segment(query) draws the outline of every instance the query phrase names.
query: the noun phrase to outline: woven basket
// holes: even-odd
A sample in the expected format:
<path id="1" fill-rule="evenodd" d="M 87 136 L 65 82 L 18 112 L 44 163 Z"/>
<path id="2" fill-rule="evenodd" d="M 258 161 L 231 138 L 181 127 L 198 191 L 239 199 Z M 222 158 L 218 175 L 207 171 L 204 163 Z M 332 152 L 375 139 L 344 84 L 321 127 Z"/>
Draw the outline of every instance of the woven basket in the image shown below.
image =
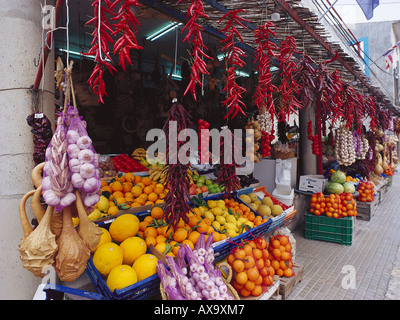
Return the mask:
<path id="1" fill-rule="evenodd" d="M 286 159 L 293 158 L 295 155 L 295 151 L 291 151 L 286 153 L 283 153 L 279 151 L 275 151 L 273 148 L 272 157 L 275 159 Z"/>
<path id="2" fill-rule="evenodd" d="M 224 266 L 228 269 L 229 272 L 227 276 L 227 279 L 223 279 L 227 287 L 230 294 L 234 299 L 235 300 L 240 300 L 240 298 L 236 290 L 230 285 L 230 281 L 232 278 L 232 271 L 231 267 L 227 264 L 226 263 L 222 263 L 218 265 L 221 266 L 219 267 Z M 160 291 L 162 299 L 163 300 L 168 300 L 164 289 L 163 286 L 162 282 L 160 282 Z"/>

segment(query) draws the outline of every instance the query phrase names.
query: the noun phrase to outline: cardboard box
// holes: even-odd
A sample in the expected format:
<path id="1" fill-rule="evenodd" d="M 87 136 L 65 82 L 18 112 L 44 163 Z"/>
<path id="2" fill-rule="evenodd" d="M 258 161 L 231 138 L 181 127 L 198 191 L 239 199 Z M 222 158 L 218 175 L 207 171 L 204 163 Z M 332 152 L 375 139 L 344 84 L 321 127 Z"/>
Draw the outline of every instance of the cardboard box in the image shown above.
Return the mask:
<path id="1" fill-rule="evenodd" d="M 301 191 L 306 191 L 316 193 L 325 191 L 324 190 L 325 186 L 328 181 L 329 180 L 322 175 L 302 175 L 304 176 L 300 176 L 299 189 Z"/>

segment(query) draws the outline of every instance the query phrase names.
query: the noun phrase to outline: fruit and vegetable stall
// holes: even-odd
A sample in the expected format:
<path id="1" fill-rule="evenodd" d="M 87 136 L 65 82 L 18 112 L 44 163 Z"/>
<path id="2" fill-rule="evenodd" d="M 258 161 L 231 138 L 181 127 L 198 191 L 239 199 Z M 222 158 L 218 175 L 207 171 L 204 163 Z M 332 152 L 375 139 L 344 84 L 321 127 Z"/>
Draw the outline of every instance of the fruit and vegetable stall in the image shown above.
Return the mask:
<path id="1" fill-rule="evenodd" d="M 101 299 L 224 300 L 247 300 L 286 297 L 294 284 L 302 279 L 303 266 L 296 264 L 296 242 L 289 225 L 305 217 L 305 239 L 351 244 L 356 219 L 371 220 L 374 208 L 382 202 L 398 163 L 397 147 L 400 121 L 391 111 L 380 106 L 374 97 L 360 92 L 343 79 L 336 67 L 338 53 L 326 60 L 315 61 L 308 55 L 299 56 L 300 50 L 295 38 L 286 33 L 280 41 L 275 41 L 279 35 L 275 24 L 268 20 L 254 28 L 245 9 L 237 8 L 218 14 L 218 34 L 223 37 L 218 43 L 224 62 L 220 64 L 216 54 L 208 49 L 202 35 L 204 28 L 200 20 L 208 18 L 201 0 L 177 2 L 185 12 L 184 42 L 190 44 L 190 64 L 186 81 L 176 85 L 169 76 L 164 114 L 158 127 L 165 133 L 166 150 L 151 155 L 149 145 L 139 138 L 131 140 L 115 153 L 98 151 L 95 147 L 101 148 L 87 113 L 83 114 L 72 79 L 75 72 L 72 61 L 64 67 L 61 57 L 57 61 L 56 83 L 63 100 L 53 134 L 46 117 L 29 116 L 27 120 L 34 136 L 35 147 L 33 155 L 36 165 L 32 172 L 33 189 L 22 197 L 19 210 L 24 237 L 18 248 L 23 267 L 40 277 L 44 267 L 54 266 L 58 278 L 66 287 L 86 274 Z M 94 17 L 86 23 L 95 25 L 91 47 L 87 54 L 94 57 L 94 66 L 87 80 L 100 105 L 109 100 L 105 74 L 118 75 L 134 64 L 131 53 L 143 50 L 136 38 L 140 25 L 133 9 L 141 7 L 141 1 L 93 1 Z M 275 159 L 282 170 L 290 159 L 301 159 L 305 153 L 314 155 L 316 175 L 301 175 L 302 168 L 295 172 L 297 198 L 284 201 L 286 194 L 272 194 L 254 173 L 236 174 L 244 166 L 236 162 L 236 149 L 227 147 L 225 138 L 220 140 L 218 160 L 215 150 L 210 151 L 210 131 L 222 128 L 248 130 L 250 137 L 240 137 L 248 161 L 261 167 L 264 159 Z M 198 146 L 187 162 L 172 160 L 187 143 L 185 139 L 173 139 L 169 133 L 174 130 L 178 134 L 193 130 L 197 135 Z M 313 108 L 316 120 L 308 120 L 306 132 L 300 135 L 299 114 Z M 249 86 L 237 75 L 248 63 L 257 80 Z M 248 45 L 241 35 L 244 29 L 252 33 L 254 44 L 249 62 L 244 50 Z M 291 182 L 285 184 L 287 171 L 277 172 L 274 185 L 293 192 Z M 211 103 L 218 105 L 200 115 L 196 112 L 216 91 L 219 97 Z M 30 197 L 35 226 L 29 221 L 26 207 Z M 310 147 L 301 154 L 299 142 Z M 223 70 L 224 76 L 216 77 L 218 67 Z M 153 96 L 141 94 L 143 100 Z M 152 113 L 148 105 L 143 112 Z M 205 89 L 205 77 L 210 81 Z"/>

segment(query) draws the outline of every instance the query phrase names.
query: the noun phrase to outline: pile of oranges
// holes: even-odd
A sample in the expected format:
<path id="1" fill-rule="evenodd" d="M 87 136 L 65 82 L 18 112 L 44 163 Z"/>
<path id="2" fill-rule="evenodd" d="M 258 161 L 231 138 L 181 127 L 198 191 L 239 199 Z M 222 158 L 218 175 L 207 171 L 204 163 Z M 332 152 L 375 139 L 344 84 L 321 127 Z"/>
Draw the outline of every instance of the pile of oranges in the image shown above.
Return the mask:
<path id="1" fill-rule="evenodd" d="M 292 253 L 292 246 L 288 236 L 279 234 L 270 238 L 269 247 L 269 256 L 271 263 L 271 265 L 274 270 L 275 274 L 281 277 L 286 277 L 288 278 L 294 276 L 293 268 Z"/>
<path id="2" fill-rule="evenodd" d="M 165 197 L 169 189 L 165 189 L 164 185 L 151 180 L 147 177 L 136 176 L 132 173 L 126 173 L 125 175 L 119 174 L 110 181 L 102 180 L 101 192 L 107 191 L 109 194 L 109 201 L 110 205 L 108 214 L 115 215 L 119 209 L 125 209 L 143 206 L 146 205 L 153 205 L 163 203 Z"/>
<path id="3" fill-rule="evenodd" d="M 360 183 L 358 187 L 359 196 L 358 197 L 358 201 L 363 202 L 373 202 L 374 200 L 375 187 L 373 183 L 369 181 L 364 181 Z"/>
<path id="4" fill-rule="evenodd" d="M 189 220 L 187 224 L 181 219 L 175 229 L 168 225 L 165 218 L 163 209 L 159 207 L 153 207 L 149 216 L 146 216 L 143 221 L 140 222 L 138 234 L 144 239 L 148 247 L 152 244 L 159 253 L 174 257 L 176 256 L 178 251 L 181 246 L 186 244 L 193 250 L 201 234 L 205 234 L 205 242 L 212 233 L 213 236 L 213 243 L 225 239 L 227 235 L 216 232 L 211 225 L 211 221 L 206 218 L 202 218 L 200 208 L 195 208 L 187 214 Z"/>
<path id="5" fill-rule="evenodd" d="M 250 296 L 260 296 L 265 291 L 264 288 L 273 284 L 273 276 L 275 272 L 272 266 L 269 258 L 268 243 L 264 238 L 258 238 L 246 242 L 233 249 L 231 253 L 227 257 L 227 263 L 232 267 L 233 273 L 231 284 L 239 294 L 241 296 L 245 298 Z"/>
<path id="6" fill-rule="evenodd" d="M 224 199 L 226 207 L 230 209 L 231 211 L 240 215 L 246 218 L 250 221 L 254 223 L 254 226 L 258 226 L 268 221 L 268 218 L 264 217 L 260 215 L 256 215 L 249 207 L 242 203 L 240 203 L 236 201 L 232 198 L 227 198 L 225 199 Z"/>
<path id="7" fill-rule="evenodd" d="M 312 195 L 310 205 L 310 212 L 318 216 L 324 214 L 329 217 L 338 218 L 350 216 L 356 216 L 357 212 L 356 203 L 352 194 L 351 193 L 331 194 L 327 198 L 321 193 L 316 193 Z"/>

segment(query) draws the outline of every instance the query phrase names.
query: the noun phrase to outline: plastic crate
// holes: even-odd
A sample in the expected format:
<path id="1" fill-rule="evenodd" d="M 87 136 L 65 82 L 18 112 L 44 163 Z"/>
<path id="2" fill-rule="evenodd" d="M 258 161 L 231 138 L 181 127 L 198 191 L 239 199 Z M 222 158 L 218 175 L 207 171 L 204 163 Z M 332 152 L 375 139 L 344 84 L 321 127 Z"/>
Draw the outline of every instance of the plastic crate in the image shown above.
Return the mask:
<path id="1" fill-rule="evenodd" d="M 147 299 L 158 293 L 159 291 L 160 280 L 157 273 L 145 279 L 125 288 L 111 292 L 102 276 L 98 272 L 93 263 L 92 258 L 88 260 L 86 271 L 93 284 L 96 289 L 101 295 L 107 299 L 114 300 L 142 300 Z"/>
<path id="2" fill-rule="evenodd" d="M 313 240 L 320 240 L 339 243 L 343 245 L 352 245 L 353 233 L 353 228 L 354 222 L 353 217 L 343 217 L 339 219 L 331 217 L 323 216 L 317 216 L 312 214 L 307 211 L 305 214 L 305 238 Z"/>

